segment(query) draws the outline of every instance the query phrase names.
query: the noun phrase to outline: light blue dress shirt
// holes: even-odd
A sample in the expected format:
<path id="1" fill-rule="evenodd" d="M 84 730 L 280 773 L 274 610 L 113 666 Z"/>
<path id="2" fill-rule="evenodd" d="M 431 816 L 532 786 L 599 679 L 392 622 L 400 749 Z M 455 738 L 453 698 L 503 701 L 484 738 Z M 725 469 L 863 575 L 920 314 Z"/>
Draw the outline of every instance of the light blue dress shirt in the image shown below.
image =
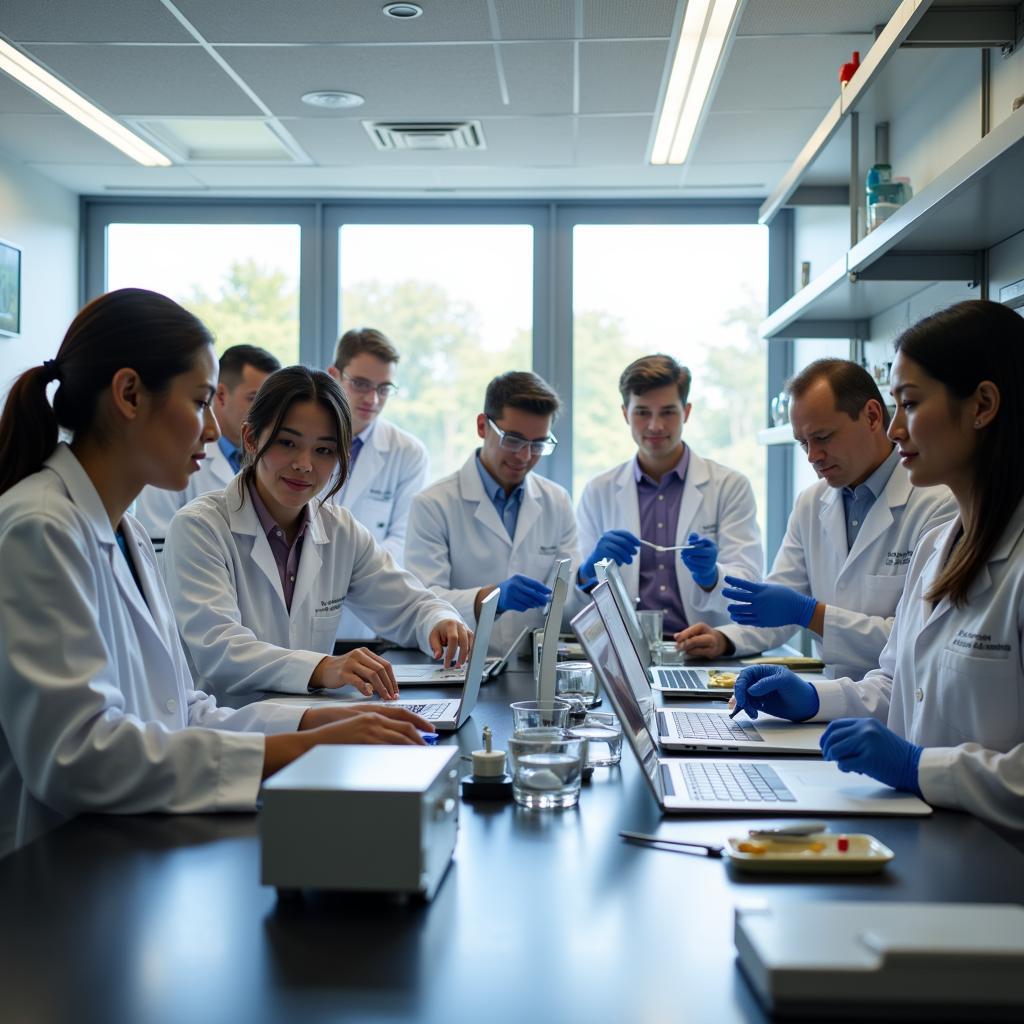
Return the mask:
<path id="1" fill-rule="evenodd" d="M 218 439 L 218 445 L 227 460 L 235 473 L 237 474 L 241 467 L 241 450 L 238 448 L 222 434 Z"/>
<path id="2" fill-rule="evenodd" d="M 889 457 L 862 483 L 853 489 L 846 487 L 842 489 L 848 545 L 848 550 L 852 549 L 861 527 L 875 501 L 883 492 L 899 460 L 898 450 L 894 447 Z"/>
<path id="3" fill-rule="evenodd" d="M 521 484 L 506 496 L 504 488 L 487 470 L 481 460 L 478 449 L 476 456 L 476 465 L 483 486 L 506 530 L 510 539 L 514 538 L 525 486 Z"/>

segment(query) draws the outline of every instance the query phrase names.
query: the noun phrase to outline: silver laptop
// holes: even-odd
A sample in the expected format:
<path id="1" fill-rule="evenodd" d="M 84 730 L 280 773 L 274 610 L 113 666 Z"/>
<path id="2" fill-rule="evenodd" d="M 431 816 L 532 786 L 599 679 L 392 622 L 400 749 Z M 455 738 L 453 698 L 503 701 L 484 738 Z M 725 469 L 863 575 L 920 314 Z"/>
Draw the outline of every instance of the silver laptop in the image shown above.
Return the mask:
<path id="1" fill-rule="evenodd" d="M 537 679 L 537 701 L 552 701 L 555 696 L 555 668 L 557 659 L 563 612 L 567 598 L 572 567 L 570 559 L 561 559 L 556 562 L 551 597 L 547 610 L 542 641 L 541 659 Z"/>
<path id="2" fill-rule="evenodd" d="M 732 719 L 727 708 L 698 708 L 691 705 L 691 709 L 653 708 L 644 715 L 662 747 L 669 750 L 731 751 L 753 754 L 796 754 L 820 757 L 820 738 L 826 728 L 824 723 L 808 724 L 796 723 L 761 713 L 755 721 L 742 712 Z M 611 646 L 616 663 L 643 709 L 645 704 L 640 698 L 647 680 L 610 587 L 605 585 L 595 589 L 592 595 L 605 627 L 607 641 Z"/>
<path id="3" fill-rule="evenodd" d="M 654 665 L 649 643 L 642 630 L 619 567 L 614 561 L 598 562 L 596 568 L 598 577 L 606 580 L 623 619 L 631 642 L 635 649 L 643 667 L 649 677 L 653 688 L 673 697 L 727 698 L 731 695 L 732 687 L 712 686 L 710 670 L 703 668 L 693 668 L 682 665 Z M 670 652 L 673 657 L 682 662 L 682 655 L 671 642 L 663 642 L 662 647 L 662 657 Z"/>
<path id="4" fill-rule="evenodd" d="M 862 775 L 842 773 L 834 763 L 821 760 L 758 760 L 710 758 L 660 758 L 656 743 L 628 679 L 622 669 L 595 601 L 575 617 L 572 624 L 596 671 L 622 725 L 623 732 L 662 811 L 669 813 L 768 813 L 774 815 L 830 814 L 877 815 L 928 815 L 932 809 L 917 797 L 894 790 Z"/>
<path id="5" fill-rule="evenodd" d="M 461 698 L 455 699 L 444 698 L 416 700 L 412 699 L 389 701 L 386 706 L 405 707 L 431 722 L 438 732 L 456 731 L 470 718 L 477 702 L 483 677 L 485 660 L 500 593 L 496 588 L 482 600 L 478 617 L 477 629 L 467 669 L 465 686 Z"/>

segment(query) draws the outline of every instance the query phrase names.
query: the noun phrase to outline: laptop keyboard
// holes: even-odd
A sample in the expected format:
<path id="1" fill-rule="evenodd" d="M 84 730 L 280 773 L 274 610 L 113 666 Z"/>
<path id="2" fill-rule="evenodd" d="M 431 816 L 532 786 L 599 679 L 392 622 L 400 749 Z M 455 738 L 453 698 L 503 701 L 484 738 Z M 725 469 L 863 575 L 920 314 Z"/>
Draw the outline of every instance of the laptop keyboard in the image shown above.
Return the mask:
<path id="1" fill-rule="evenodd" d="M 673 712 L 672 717 L 681 738 L 732 740 L 763 742 L 763 736 L 753 728 L 743 726 L 731 719 L 726 715 L 696 712 Z"/>
<path id="2" fill-rule="evenodd" d="M 771 766 L 757 763 L 719 764 L 688 762 L 682 766 L 689 797 L 694 800 L 745 802 L 754 803 L 794 802 L 796 798 Z"/>
<path id="3" fill-rule="evenodd" d="M 419 703 L 410 703 L 399 705 L 429 721 L 434 721 L 439 720 L 444 717 L 443 713 L 447 706 L 447 702 L 441 702 Z"/>
<path id="4" fill-rule="evenodd" d="M 682 669 L 672 669 L 660 668 L 658 674 L 658 679 L 663 688 L 675 690 L 709 690 L 706 670 Z"/>

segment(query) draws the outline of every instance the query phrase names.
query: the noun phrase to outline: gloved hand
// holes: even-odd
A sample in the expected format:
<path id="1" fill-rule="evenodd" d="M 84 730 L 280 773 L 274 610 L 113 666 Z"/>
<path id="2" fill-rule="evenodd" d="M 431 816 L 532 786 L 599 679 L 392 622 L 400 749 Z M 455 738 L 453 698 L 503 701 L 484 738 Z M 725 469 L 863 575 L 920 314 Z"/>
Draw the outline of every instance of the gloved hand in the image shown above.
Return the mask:
<path id="1" fill-rule="evenodd" d="M 702 587 L 711 588 L 717 583 L 718 575 L 717 559 L 718 547 L 713 541 L 696 533 L 690 533 L 686 543 L 693 546 L 680 552 L 680 556 L 695 582 Z"/>
<path id="2" fill-rule="evenodd" d="M 918 767 L 923 748 L 903 738 L 874 718 L 846 718 L 832 721 L 822 736 L 820 743 L 824 759 L 836 762 L 841 771 L 862 773 L 898 790 L 906 791 L 921 796 L 918 779 Z"/>
<path id="3" fill-rule="evenodd" d="M 750 718 L 757 719 L 759 711 L 794 721 L 804 721 L 816 715 L 820 705 L 819 697 L 815 688 L 790 670 L 778 665 L 756 665 L 741 670 L 734 687 L 735 704 L 747 713 Z"/>
<path id="4" fill-rule="evenodd" d="M 522 574 L 516 574 L 497 585 L 500 592 L 497 608 L 498 613 L 510 610 L 520 612 L 544 606 L 551 599 L 551 590 L 541 582 Z"/>
<path id="5" fill-rule="evenodd" d="M 727 599 L 744 603 L 729 605 L 727 609 L 733 621 L 743 625 L 766 627 L 793 625 L 805 627 L 810 623 L 818 603 L 814 597 L 809 597 L 783 585 L 755 582 L 726 575 L 725 582 L 730 586 L 722 589 L 722 595 Z"/>
<path id="6" fill-rule="evenodd" d="M 581 584 L 587 586 L 596 579 L 595 562 L 607 558 L 621 565 L 631 563 L 640 546 L 640 540 L 628 530 L 616 529 L 605 532 L 598 540 L 591 554 L 582 564 L 579 571 Z"/>

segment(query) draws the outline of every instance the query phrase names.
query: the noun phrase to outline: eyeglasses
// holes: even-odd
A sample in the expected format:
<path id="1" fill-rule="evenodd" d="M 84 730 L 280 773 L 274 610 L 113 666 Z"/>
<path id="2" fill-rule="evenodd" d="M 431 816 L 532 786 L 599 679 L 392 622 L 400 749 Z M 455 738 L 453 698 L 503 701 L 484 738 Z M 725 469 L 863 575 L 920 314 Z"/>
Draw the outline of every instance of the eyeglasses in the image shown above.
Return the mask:
<path id="1" fill-rule="evenodd" d="M 398 390 L 398 385 L 392 382 L 388 382 L 377 385 L 365 378 L 357 377 L 352 377 L 342 371 L 342 376 L 352 387 L 357 393 L 366 394 L 375 391 L 381 401 L 385 401 Z"/>
<path id="2" fill-rule="evenodd" d="M 513 453 L 521 452 L 525 447 L 529 447 L 532 456 L 546 456 L 553 453 L 558 443 L 557 439 L 552 435 L 545 439 L 533 441 L 527 440 L 516 435 L 510 434 L 498 427 L 488 416 L 486 421 L 498 435 L 500 448 Z"/>

